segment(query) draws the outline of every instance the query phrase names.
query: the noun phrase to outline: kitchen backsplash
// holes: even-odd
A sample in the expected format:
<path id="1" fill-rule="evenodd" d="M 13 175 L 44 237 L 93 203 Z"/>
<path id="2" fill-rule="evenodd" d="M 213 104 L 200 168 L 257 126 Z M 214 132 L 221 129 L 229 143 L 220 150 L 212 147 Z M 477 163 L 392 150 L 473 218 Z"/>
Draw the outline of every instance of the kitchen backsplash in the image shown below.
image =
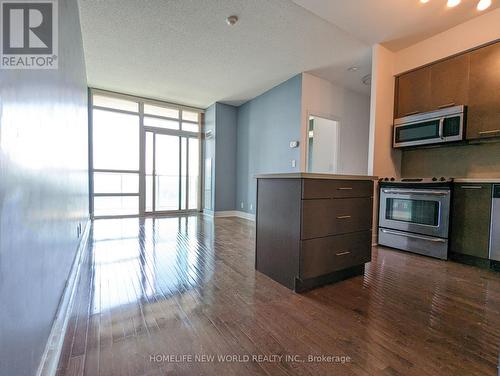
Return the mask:
<path id="1" fill-rule="evenodd" d="M 500 142 L 496 143 L 486 143 L 474 145 L 454 146 L 443 146 L 432 148 L 404 150 L 402 154 L 401 171 L 402 178 L 440 176 L 455 177 L 492 178 L 500 177 Z"/>

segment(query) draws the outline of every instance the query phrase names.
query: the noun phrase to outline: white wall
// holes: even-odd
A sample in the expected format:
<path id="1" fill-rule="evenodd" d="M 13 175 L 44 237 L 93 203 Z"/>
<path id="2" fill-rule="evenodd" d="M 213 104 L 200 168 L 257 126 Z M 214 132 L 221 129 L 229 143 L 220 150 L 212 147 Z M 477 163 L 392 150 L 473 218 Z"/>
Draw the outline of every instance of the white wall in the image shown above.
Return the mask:
<path id="1" fill-rule="evenodd" d="M 307 171 L 307 143 L 308 119 L 311 114 L 340 121 L 340 126 L 339 136 L 340 140 L 339 157 L 339 174 L 366 174 L 368 169 L 369 124 L 370 118 L 370 97 L 336 85 L 330 82 L 304 72 L 302 78 L 302 106 L 301 123 L 302 135 L 301 139 L 303 147 L 301 147 L 301 171 Z"/>

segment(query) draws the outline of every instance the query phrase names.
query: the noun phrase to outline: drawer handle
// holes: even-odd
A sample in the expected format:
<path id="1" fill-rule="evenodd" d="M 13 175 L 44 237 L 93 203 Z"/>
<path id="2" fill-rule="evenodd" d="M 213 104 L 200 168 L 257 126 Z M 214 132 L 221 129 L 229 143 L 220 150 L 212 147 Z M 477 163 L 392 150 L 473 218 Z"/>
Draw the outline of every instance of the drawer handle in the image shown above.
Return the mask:
<path id="1" fill-rule="evenodd" d="M 340 190 L 351 190 L 354 188 L 350 187 L 340 187 L 336 189 Z"/>
<path id="2" fill-rule="evenodd" d="M 477 185 L 467 185 L 469 186 L 464 185 L 459 188 L 464 189 L 481 189 L 484 187 Z"/>
<path id="3" fill-rule="evenodd" d="M 493 134 L 497 134 L 500 133 L 500 129 L 495 129 L 491 131 L 486 131 L 476 132 L 480 135 L 478 136 L 485 136 Z"/>
<path id="4" fill-rule="evenodd" d="M 352 253 L 349 251 L 344 251 L 336 253 L 337 256 L 341 256 L 346 255 Z"/>
<path id="5" fill-rule="evenodd" d="M 351 217 L 351 215 L 344 215 L 340 216 L 337 216 L 337 219 L 350 219 Z"/>
<path id="6" fill-rule="evenodd" d="M 478 132 L 480 136 L 481 135 L 485 135 L 492 134 L 500 133 L 500 129 L 496 129 L 498 130 L 482 131 Z"/>

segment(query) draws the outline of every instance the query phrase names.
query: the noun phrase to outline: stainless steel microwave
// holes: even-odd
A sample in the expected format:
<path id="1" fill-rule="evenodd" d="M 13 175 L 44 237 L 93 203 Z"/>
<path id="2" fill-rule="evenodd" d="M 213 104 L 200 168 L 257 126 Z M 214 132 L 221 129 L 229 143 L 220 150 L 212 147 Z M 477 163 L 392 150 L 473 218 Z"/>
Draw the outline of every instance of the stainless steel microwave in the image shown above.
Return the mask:
<path id="1" fill-rule="evenodd" d="M 399 148 L 413 146 L 430 145 L 460 141 L 464 140 L 465 132 L 466 106 L 462 105 L 445 108 L 430 112 L 417 114 L 399 118 L 394 121 L 393 141 L 393 148 Z"/>

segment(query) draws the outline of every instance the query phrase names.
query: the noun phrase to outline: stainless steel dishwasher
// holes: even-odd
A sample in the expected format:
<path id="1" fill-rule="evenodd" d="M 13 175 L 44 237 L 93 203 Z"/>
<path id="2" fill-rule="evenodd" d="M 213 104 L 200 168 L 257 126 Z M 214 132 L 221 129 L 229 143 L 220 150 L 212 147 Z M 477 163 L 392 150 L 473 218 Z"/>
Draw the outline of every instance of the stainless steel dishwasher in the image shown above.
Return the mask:
<path id="1" fill-rule="evenodd" d="M 500 261 L 500 184 L 495 184 L 497 185 L 493 185 L 493 191 L 492 204 L 491 219 L 490 242 L 489 258 L 496 261 Z"/>

